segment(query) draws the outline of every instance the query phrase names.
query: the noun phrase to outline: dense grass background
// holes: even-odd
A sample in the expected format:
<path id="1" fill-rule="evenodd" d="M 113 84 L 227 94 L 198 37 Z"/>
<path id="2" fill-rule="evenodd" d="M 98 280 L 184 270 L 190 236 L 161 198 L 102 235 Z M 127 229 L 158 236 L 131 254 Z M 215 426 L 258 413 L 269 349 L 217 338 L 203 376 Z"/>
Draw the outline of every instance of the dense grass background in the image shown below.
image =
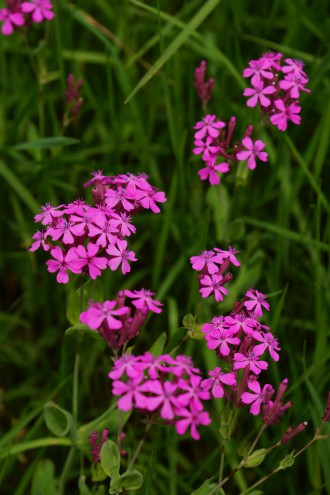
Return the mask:
<path id="1" fill-rule="evenodd" d="M 222 0 L 150 1 L 126 0 L 118 3 L 105 0 L 67 2 L 58 0 L 55 5 L 56 17 L 52 23 L 30 28 L 26 38 L 20 33 L 1 38 L 0 67 L 1 89 L 0 115 L 1 235 L 0 392 L 0 479 L 1 493 L 20 495 L 30 493 L 31 479 L 41 458 L 53 459 L 59 476 L 67 453 L 66 447 L 48 447 L 20 452 L 20 443 L 50 436 L 42 418 L 43 405 L 52 398 L 62 407 L 70 410 L 75 337 L 63 337 L 67 327 L 66 308 L 76 285 L 58 286 L 54 277 L 46 271 L 44 254 L 28 252 L 35 229 L 33 218 L 41 204 L 69 202 L 86 194 L 82 186 L 93 170 L 101 168 L 109 174 L 129 171 L 149 173 L 153 184 L 166 192 L 168 200 L 160 216 L 146 213 L 137 217 L 137 234 L 132 245 L 140 261 L 125 279 L 118 274 L 103 276 L 104 296 L 111 299 L 120 288 L 151 287 L 165 304 L 163 315 L 151 319 L 136 344 L 136 352 L 144 352 L 164 330 L 171 336 L 182 323 L 183 315 L 196 310 L 199 300 L 197 283 L 188 258 L 202 249 L 231 244 L 240 249 L 242 266 L 231 286 L 230 295 L 221 306 L 209 304 L 199 314 L 200 322 L 229 311 L 236 297 L 252 285 L 269 295 L 272 311 L 265 321 L 279 338 L 283 351 L 279 364 L 271 366 L 268 380 L 276 384 L 286 376 L 291 381 L 287 396 L 295 405 L 280 424 L 266 431 L 259 445 L 267 446 L 279 439 L 288 425 L 307 420 L 310 426 L 287 447 L 296 450 L 310 439 L 321 418 L 330 386 L 329 320 L 330 304 L 329 237 L 330 225 L 328 140 L 330 135 L 329 20 L 326 0 L 278 0 L 262 2 Z M 203 57 L 217 83 L 209 110 L 225 120 L 237 115 L 237 138 L 241 137 L 247 124 L 253 123 L 267 143 L 270 160 L 245 177 L 232 175 L 218 188 L 208 188 L 197 176 L 199 161 L 192 155 L 193 125 L 203 114 L 192 84 L 194 69 Z M 138 493 L 171 495 L 188 493 L 218 472 L 217 405 L 209 406 L 214 420 L 199 443 L 177 437 L 172 427 L 161 427 L 151 435 L 138 460 L 137 468 L 152 478 L 150 492 L 147 485 Z M 285 134 L 274 128 L 260 128 L 260 113 L 244 106 L 242 68 L 268 48 L 305 61 L 312 94 L 302 96 L 302 126 L 291 125 Z M 328 441 L 312 446 L 292 467 L 264 485 L 265 494 L 330 493 L 330 445 Z M 79 420 L 83 426 L 104 412 L 111 404 L 107 372 L 110 364 L 106 349 L 98 341 L 83 341 Z M 66 79 L 69 72 L 84 78 L 83 96 L 85 100 L 79 119 L 63 130 Z M 225 473 L 239 461 L 238 448 L 250 440 L 261 424 L 242 410 L 226 461 Z M 205 371 L 215 366 L 215 360 L 202 341 L 188 341 L 185 349 Z M 89 481 L 90 463 L 87 457 L 77 458 L 71 472 L 67 493 L 78 493 L 77 478 L 84 471 Z M 136 446 L 144 427 L 134 414 L 128 424 L 124 447 L 130 451 Z M 236 475 L 226 493 L 238 493 L 256 480 L 256 473 L 246 472 Z M 80 140 L 76 145 L 40 147 L 35 144 L 40 138 L 64 136 Z M 284 455 L 283 451 L 270 455 L 256 472 L 261 476 L 271 471 Z M 5 458 L 5 452 L 17 446 L 17 455 Z"/>

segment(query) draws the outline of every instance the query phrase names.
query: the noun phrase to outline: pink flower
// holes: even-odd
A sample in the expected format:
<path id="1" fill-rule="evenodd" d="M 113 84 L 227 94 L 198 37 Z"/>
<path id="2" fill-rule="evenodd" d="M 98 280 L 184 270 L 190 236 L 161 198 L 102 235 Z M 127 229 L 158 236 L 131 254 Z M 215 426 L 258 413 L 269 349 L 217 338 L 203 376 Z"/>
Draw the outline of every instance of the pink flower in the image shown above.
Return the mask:
<path id="1" fill-rule="evenodd" d="M 129 411 L 135 404 L 135 407 L 141 409 L 145 409 L 147 404 L 147 397 L 141 392 L 148 392 L 149 390 L 144 383 L 140 384 L 142 377 L 139 379 L 130 379 L 125 383 L 121 381 L 114 381 L 113 384 L 112 391 L 113 395 L 123 395 L 118 401 L 118 409 L 125 411 Z"/>
<path id="2" fill-rule="evenodd" d="M 123 240 L 122 241 L 118 239 L 115 244 L 109 246 L 106 251 L 112 257 L 109 261 L 108 264 L 111 270 L 115 271 L 121 264 L 122 266 L 121 270 L 124 275 L 129 272 L 130 272 L 131 268 L 128 261 L 137 261 L 137 259 L 134 252 L 127 249 L 127 241 Z"/>
<path id="3" fill-rule="evenodd" d="M 219 163 L 221 164 L 216 164 L 217 156 L 211 156 L 205 163 L 206 167 L 199 170 L 198 174 L 201 180 L 205 180 L 209 179 L 210 185 L 215 185 L 220 183 L 220 178 L 217 172 L 224 173 L 228 172 L 230 168 L 226 162 Z"/>
<path id="4" fill-rule="evenodd" d="M 287 127 L 288 121 L 292 121 L 295 124 L 299 125 L 301 121 L 301 118 L 299 114 L 302 108 L 294 102 L 287 107 L 285 106 L 284 102 L 280 99 L 274 101 L 275 106 L 279 112 L 273 114 L 270 118 L 271 123 L 276 126 L 277 126 L 279 130 L 284 131 L 288 128 Z"/>
<path id="5" fill-rule="evenodd" d="M 59 240 L 62 236 L 62 242 L 65 244 L 73 244 L 75 241 L 75 237 L 83 235 L 84 231 L 83 227 L 76 225 L 74 225 L 69 221 L 63 218 L 61 218 L 56 224 L 56 225 L 48 230 L 49 235 L 52 237 L 52 240 Z"/>
<path id="6" fill-rule="evenodd" d="M 36 240 L 35 241 L 29 249 L 29 251 L 33 252 L 37 250 L 41 245 L 44 250 L 45 251 L 49 251 L 50 247 L 47 243 L 46 239 L 48 235 L 48 231 L 44 232 L 45 231 L 38 231 L 31 237 Z"/>
<path id="7" fill-rule="evenodd" d="M 78 260 L 75 248 L 70 248 L 66 254 L 58 245 L 51 250 L 52 257 L 56 260 L 49 260 L 46 262 L 48 270 L 51 273 L 58 271 L 56 279 L 58 283 L 68 283 L 69 277 L 67 271 L 69 270 L 74 273 L 77 274 L 81 273 L 82 266 L 80 260 Z"/>
<path id="8" fill-rule="evenodd" d="M 218 272 L 219 268 L 215 263 L 217 262 L 217 258 L 214 252 L 212 251 L 202 251 L 202 254 L 197 256 L 191 256 L 190 261 L 194 270 L 201 271 L 205 268 L 206 268 L 208 273 L 212 275 L 213 274 L 217 272 Z"/>
<path id="9" fill-rule="evenodd" d="M 44 19 L 48 20 L 52 20 L 54 18 L 54 14 L 51 10 L 53 7 L 49 0 L 32 0 L 29 2 L 22 2 L 22 12 L 27 13 L 32 13 L 32 18 L 34 22 L 39 23 L 43 21 Z"/>
<path id="10" fill-rule="evenodd" d="M 251 60 L 249 63 L 249 68 L 244 69 L 243 73 L 243 77 L 247 78 L 252 76 L 251 83 L 254 87 L 258 86 L 262 81 L 262 77 L 269 80 L 274 78 L 274 74 L 269 70 L 272 66 L 270 60 L 264 59 L 260 59 L 258 60 Z"/>
<path id="11" fill-rule="evenodd" d="M 60 217 L 62 216 L 64 212 L 62 211 L 57 211 L 58 209 L 62 207 L 62 205 L 56 206 L 58 207 L 54 207 L 49 203 L 47 203 L 43 206 L 41 206 L 42 211 L 43 212 L 34 216 L 35 222 L 43 221 L 42 222 L 42 224 L 45 225 L 51 224 L 53 222 L 54 218 Z"/>
<path id="12" fill-rule="evenodd" d="M 224 395 L 224 391 L 223 384 L 231 386 L 236 386 L 237 384 L 235 374 L 232 372 L 226 373 L 222 372 L 220 367 L 216 367 L 215 369 L 210 371 L 208 374 L 211 378 L 206 379 L 201 382 L 201 386 L 204 390 L 208 390 L 212 389 L 212 394 L 214 398 L 222 398 Z"/>
<path id="13" fill-rule="evenodd" d="M 132 217 L 128 215 L 124 212 L 120 212 L 122 213 L 112 215 L 111 222 L 119 231 L 122 236 L 129 236 L 136 233 L 136 229 L 134 225 L 131 224 L 131 221 Z"/>
<path id="14" fill-rule="evenodd" d="M 96 256 L 99 250 L 99 245 L 89 242 L 86 248 L 81 245 L 75 248 L 77 255 L 79 255 L 82 265 L 82 267 L 87 266 L 90 277 L 94 280 L 101 274 L 101 270 L 105 269 L 108 264 L 107 258 L 101 257 Z"/>
<path id="15" fill-rule="evenodd" d="M 113 317 L 116 316 L 121 316 L 129 312 L 129 308 L 124 306 L 118 309 L 114 309 L 117 303 L 116 301 L 105 301 L 104 303 L 100 303 L 94 304 L 88 309 L 84 312 L 80 314 L 80 321 L 88 326 L 92 329 L 99 329 L 104 322 L 106 322 L 110 330 L 117 330 L 123 327 L 123 323 L 119 320 Z"/>
<path id="16" fill-rule="evenodd" d="M 281 68 L 282 72 L 286 74 L 291 73 L 295 76 L 298 77 L 306 78 L 307 80 L 307 76 L 303 69 L 304 65 L 305 65 L 303 61 L 296 59 L 287 58 L 285 61 L 287 65 L 285 65 Z"/>
<path id="17" fill-rule="evenodd" d="M 156 294 L 147 289 L 142 289 L 140 290 L 135 290 L 133 292 L 129 290 L 124 290 L 125 296 L 129 297 L 132 299 L 136 299 L 132 303 L 136 308 L 143 309 L 147 308 L 148 310 L 158 314 L 162 312 L 161 308 L 158 306 L 162 306 L 163 304 L 156 300 L 152 300 L 152 296 Z"/>
<path id="18" fill-rule="evenodd" d="M 190 434 L 194 440 L 199 440 L 200 436 L 197 430 L 197 426 L 202 425 L 209 425 L 211 422 L 211 420 L 208 413 L 204 411 L 193 411 L 185 408 L 181 408 L 177 413 L 181 418 L 176 422 L 176 430 L 179 435 L 184 435 L 188 428 L 190 428 Z"/>
<path id="19" fill-rule="evenodd" d="M 248 160 L 248 168 L 252 170 L 256 168 L 256 157 L 265 163 L 268 159 L 268 154 L 262 150 L 266 147 L 265 143 L 260 140 L 256 140 L 254 143 L 250 137 L 245 137 L 242 141 L 243 146 L 247 149 L 237 153 L 237 159 L 241 161 Z"/>
<path id="20" fill-rule="evenodd" d="M 292 73 L 291 73 L 286 76 L 284 80 L 280 81 L 279 86 L 280 84 L 280 88 L 285 90 L 286 91 L 290 90 L 290 97 L 295 99 L 299 98 L 300 94 L 300 91 L 303 91 L 307 93 L 311 93 L 311 91 L 304 86 L 308 83 L 308 79 L 300 77 L 301 76 L 296 76 Z"/>
<path id="21" fill-rule="evenodd" d="M 180 379 L 178 383 L 178 387 L 185 392 L 181 394 L 178 398 L 178 402 L 181 406 L 188 407 L 197 411 L 202 411 L 204 407 L 201 400 L 210 400 L 210 393 L 206 390 L 200 387 L 201 383 L 202 377 L 194 375 L 191 375 L 189 381 L 184 379 Z"/>
<path id="22" fill-rule="evenodd" d="M 156 202 L 163 203 L 167 201 L 166 197 L 164 192 L 158 191 L 154 188 L 150 190 L 137 191 L 136 196 L 136 200 L 140 202 L 141 206 L 146 209 L 151 209 L 154 214 L 160 213 L 160 209 L 156 203 Z"/>
<path id="23" fill-rule="evenodd" d="M 195 140 L 194 145 L 195 143 L 195 148 L 193 148 L 193 153 L 196 155 L 202 154 L 202 157 L 204 161 L 210 160 L 212 156 L 216 155 L 219 149 L 219 146 L 213 144 L 214 139 L 208 136 L 205 142 L 201 140 Z"/>
<path id="24" fill-rule="evenodd" d="M 124 210 L 129 211 L 134 209 L 134 205 L 132 203 L 135 199 L 135 195 L 129 194 L 126 189 L 119 187 L 118 190 L 108 189 L 105 194 L 106 198 L 105 201 L 107 205 L 112 208 L 116 206 L 121 206 Z"/>
<path id="25" fill-rule="evenodd" d="M 234 353 L 234 365 L 233 369 L 235 370 L 244 368 L 249 366 L 251 371 L 257 375 L 259 375 L 261 371 L 268 368 L 268 363 L 265 361 L 259 361 L 260 355 L 256 354 L 253 352 L 248 352 L 246 356 L 240 353 Z"/>
<path id="26" fill-rule="evenodd" d="M 208 298 L 213 291 L 216 301 L 219 302 L 223 300 L 223 294 L 226 295 L 228 294 L 228 290 L 221 284 L 223 279 L 222 275 L 206 275 L 201 279 L 200 283 L 206 287 L 201 288 L 199 292 L 200 292 L 203 298 Z"/>
<path id="27" fill-rule="evenodd" d="M 228 356 L 231 350 L 228 344 L 231 344 L 236 346 L 240 344 L 240 339 L 232 336 L 234 335 L 227 329 L 222 326 L 215 329 L 210 332 L 211 333 L 206 334 L 205 338 L 207 342 L 207 347 L 210 349 L 216 349 L 224 356 Z"/>
<path id="28" fill-rule="evenodd" d="M 265 395 L 270 385 L 266 384 L 261 391 L 261 388 L 259 382 L 255 380 L 255 381 L 248 381 L 248 387 L 253 393 L 248 392 L 244 392 L 241 397 L 242 402 L 246 404 L 252 404 L 250 408 L 250 413 L 254 415 L 259 415 L 261 406 L 265 399 Z"/>
<path id="29" fill-rule="evenodd" d="M 232 333 L 237 333 L 241 330 L 247 334 L 248 335 L 252 335 L 254 326 L 255 326 L 255 320 L 252 319 L 247 317 L 243 314 L 240 313 L 233 316 L 226 316 L 225 318 L 225 322 L 226 324 L 229 328 Z"/>
<path id="30" fill-rule="evenodd" d="M 254 312 L 257 317 L 261 317 L 263 313 L 262 307 L 264 307 L 268 312 L 270 309 L 269 304 L 266 300 L 266 296 L 257 290 L 251 289 L 244 295 L 247 297 L 251 298 L 251 301 L 246 301 L 245 300 L 244 305 L 248 311 L 254 311 Z"/>
<path id="31" fill-rule="evenodd" d="M 104 249 L 108 244 L 113 243 L 117 240 L 117 236 L 113 235 L 114 233 L 118 233 L 118 230 L 111 220 L 109 221 L 104 219 L 95 220 L 96 225 L 92 224 L 89 227 L 89 236 L 91 237 L 98 236 L 97 241 L 96 239 L 96 244 L 102 246 Z"/>
<path id="32" fill-rule="evenodd" d="M 1 10 L 0 8 L 0 22 L 4 22 L 3 23 L 1 30 L 3 34 L 7 36 L 12 34 L 15 28 L 15 26 L 23 26 L 25 22 L 24 18 L 22 13 L 18 12 L 13 12 L 6 8 L 2 8 Z"/>
<path id="33" fill-rule="evenodd" d="M 131 354 L 124 354 L 121 358 L 117 359 L 114 363 L 113 370 L 107 375 L 113 380 L 117 380 L 123 376 L 124 372 L 129 378 L 138 380 L 142 379 L 143 373 L 139 367 L 138 369 L 137 362 L 137 358 Z"/>
<path id="34" fill-rule="evenodd" d="M 227 252 L 226 250 L 222 250 L 218 248 L 214 248 L 214 249 L 218 254 L 217 253 L 217 258 L 221 264 L 227 259 L 235 266 L 240 266 L 240 262 L 238 260 L 235 255 L 240 252 L 230 246 L 229 246 Z"/>
<path id="35" fill-rule="evenodd" d="M 255 331 L 253 334 L 253 338 L 258 341 L 262 342 L 262 343 L 254 346 L 253 351 L 254 352 L 261 355 L 268 349 L 271 356 L 273 360 L 278 361 L 279 359 L 279 354 L 275 351 L 280 351 L 281 349 L 278 344 L 277 339 L 269 332 L 267 333 Z"/>
<path id="36" fill-rule="evenodd" d="M 218 130 L 224 128 L 226 124 L 221 121 L 215 121 L 217 116 L 213 115 L 206 115 L 201 121 L 197 122 L 193 129 L 197 129 L 197 131 L 195 134 L 195 139 L 200 140 L 198 139 L 202 139 L 207 135 L 213 138 L 217 138 L 221 132 Z"/>
<path id="37" fill-rule="evenodd" d="M 178 398 L 176 394 L 177 388 L 178 388 L 177 384 L 174 384 L 169 381 L 162 383 L 158 380 L 152 380 L 145 382 L 145 389 L 155 395 L 146 397 L 146 408 L 150 411 L 154 411 L 161 407 L 160 414 L 163 419 L 171 420 L 175 417 L 174 408 L 178 406 Z"/>
<path id="38" fill-rule="evenodd" d="M 268 86 L 264 87 L 263 83 L 261 82 L 253 88 L 246 88 L 243 93 L 244 96 L 251 96 L 247 101 L 247 106 L 251 107 L 255 107 L 259 101 L 261 106 L 267 107 L 271 105 L 271 100 L 264 95 L 270 95 L 275 93 L 276 89 L 272 86 Z"/>

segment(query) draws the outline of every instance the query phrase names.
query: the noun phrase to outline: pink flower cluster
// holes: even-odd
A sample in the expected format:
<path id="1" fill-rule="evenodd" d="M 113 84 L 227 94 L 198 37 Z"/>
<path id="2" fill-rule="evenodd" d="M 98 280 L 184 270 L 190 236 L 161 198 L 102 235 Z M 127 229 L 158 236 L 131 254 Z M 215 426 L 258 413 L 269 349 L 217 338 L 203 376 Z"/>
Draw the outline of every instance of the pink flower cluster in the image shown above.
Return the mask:
<path id="1" fill-rule="evenodd" d="M 252 140 L 253 125 L 249 125 L 246 129 L 242 141 L 232 141 L 233 135 L 236 125 L 236 117 L 232 116 L 227 125 L 215 115 L 207 114 L 202 120 L 197 122 L 194 127 L 196 131 L 193 152 L 196 156 L 200 154 L 204 163 L 204 167 L 199 170 L 198 174 L 202 180 L 208 180 L 211 185 L 216 185 L 220 183 L 220 175 L 229 172 L 230 168 L 241 161 L 247 161 L 248 168 L 252 170 L 256 168 L 256 159 L 267 163 L 268 155 L 264 150 L 266 144 L 260 140 Z M 199 98 L 205 107 L 211 96 L 214 80 L 210 79 L 205 83 L 206 62 L 202 61 L 199 67 L 195 68 L 195 87 Z"/>
<path id="2" fill-rule="evenodd" d="M 160 307 L 163 304 L 151 298 L 155 294 L 149 290 L 143 289 L 131 291 L 127 290 L 119 292 L 115 301 L 106 301 L 102 303 L 90 301 L 88 309 L 80 314 L 80 321 L 88 326 L 92 329 L 97 330 L 99 333 L 113 350 L 118 350 L 126 343 L 138 335 L 141 327 L 150 311 L 158 314 L 162 311 Z M 126 305 L 126 297 L 129 298 L 133 308 Z M 134 314 L 131 313 L 134 308 Z"/>
<path id="3" fill-rule="evenodd" d="M 247 161 L 248 167 L 251 170 L 256 168 L 256 159 L 266 162 L 268 159 L 268 154 L 264 151 L 265 143 L 260 140 L 253 141 L 251 137 L 253 130 L 253 125 L 248 126 L 241 142 L 236 141 L 231 143 L 234 130 L 236 126 L 236 118 L 232 117 L 228 124 L 220 120 L 214 115 L 207 115 L 193 127 L 196 131 L 193 152 L 196 155 L 201 155 L 205 166 L 199 170 L 198 174 L 202 180 L 209 180 L 210 185 L 215 185 L 220 183 L 220 178 L 219 173 L 227 173 L 233 165 L 240 161 Z"/>
<path id="4" fill-rule="evenodd" d="M 124 411 L 128 411 L 134 408 L 155 420 L 158 415 L 167 423 L 174 424 L 178 434 L 183 435 L 189 428 L 192 439 L 199 440 L 200 436 L 197 429 L 198 425 L 209 425 L 211 421 L 209 415 L 204 409 L 203 401 L 207 400 L 211 397 L 209 392 L 201 388 L 201 381 L 200 370 L 194 367 L 191 358 L 181 355 L 174 358 L 167 354 L 156 357 L 148 353 L 137 357 L 127 354 L 115 361 L 113 370 L 108 374 L 112 381 L 112 394 L 119 397 L 118 408 Z"/>
<path id="5" fill-rule="evenodd" d="M 198 277 L 200 288 L 200 293 L 202 298 L 206 298 L 213 294 L 217 302 L 222 301 L 223 299 L 223 295 L 227 295 L 229 291 L 223 286 L 233 278 L 231 273 L 224 274 L 230 265 L 241 266 L 235 255 L 239 252 L 229 246 L 227 251 L 215 247 L 214 250 L 206 251 L 202 251 L 201 255 L 191 257 L 190 260 L 193 269 L 199 272 Z"/>
<path id="6" fill-rule="evenodd" d="M 80 76 L 76 82 L 73 74 L 69 74 L 67 81 L 67 89 L 65 93 L 66 101 L 71 114 L 75 118 L 78 114 L 80 109 L 84 102 L 83 98 L 80 97 L 80 93 L 83 85 L 83 80 Z"/>
<path id="7" fill-rule="evenodd" d="M 83 200 L 78 199 L 67 205 L 53 206 L 49 203 L 42 207 L 42 213 L 35 215 L 35 222 L 41 222 L 45 229 L 33 235 L 35 241 L 29 251 L 34 251 L 41 247 L 45 251 L 49 251 L 53 259 L 46 262 L 49 272 L 53 273 L 58 272 L 56 279 L 58 283 L 69 283 L 69 272 L 77 274 L 85 273 L 95 280 L 108 266 L 112 271 L 117 270 L 120 266 L 123 276 L 131 270 L 129 261 L 137 261 L 134 252 L 128 249 L 126 238 L 137 231 L 131 222 L 132 216 L 145 209 L 150 209 L 155 213 L 161 211 L 155 202 L 166 202 L 165 194 L 149 184 L 147 176 L 143 174 L 135 175 L 130 173 L 113 176 L 104 176 L 101 171 L 93 172 L 93 177 L 85 186 L 93 185 L 92 191 L 95 206 L 90 206 Z"/>
<path id="8" fill-rule="evenodd" d="M 52 3 L 48 0 L 32 0 L 28 1 L 16 0 L 6 0 L 7 7 L 0 9 L 0 22 L 4 22 L 1 29 L 4 35 L 11 35 L 16 28 L 25 25 L 29 25 L 31 22 L 40 23 L 45 20 L 49 21 L 53 19 L 54 15 L 52 11 L 53 7 Z M 25 13 L 27 17 L 23 17 Z"/>
<path id="9" fill-rule="evenodd" d="M 301 60 L 295 59 L 287 58 L 282 62 L 282 53 L 265 52 L 259 59 L 250 61 L 248 68 L 244 69 L 243 73 L 243 77 L 250 78 L 252 88 L 246 88 L 243 94 L 248 97 L 247 106 L 254 107 L 259 103 L 262 112 L 270 117 L 270 122 L 282 131 L 286 131 L 289 120 L 295 124 L 300 124 L 301 118 L 299 114 L 301 110 L 299 102 L 300 92 L 310 93 L 306 86 L 309 80 L 303 69 L 304 64 Z"/>
<path id="10" fill-rule="evenodd" d="M 204 107 L 212 97 L 212 92 L 215 82 L 213 78 L 209 78 L 206 82 L 205 79 L 206 70 L 207 68 L 206 63 L 203 59 L 200 64 L 200 66 L 195 69 L 194 86 L 196 90 L 198 96 Z"/>
<path id="11" fill-rule="evenodd" d="M 213 397 L 218 398 L 226 397 L 238 407 L 244 404 L 251 404 L 250 411 L 253 415 L 259 415 L 262 406 L 263 421 L 266 425 L 271 424 L 279 420 L 280 415 L 291 406 L 290 402 L 282 404 L 281 399 L 287 387 L 287 379 L 281 383 L 276 399 L 272 403 L 271 398 L 274 393 L 274 389 L 271 385 L 267 384 L 262 388 L 258 380 L 261 372 L 268 368 L 267 356 L 278 362 L 280 348 L 277 341 L 268 327 L 260 323 L 264 310 L 269 311 L 270 307 L 264 294 L 255 289 L 249 289 L 246 293 L 244 299 L 235 303 L 233 311 L 227 316 L 216 316 L 209 322 L 202 325 L 202 330 L 208 348 L 216 351 L 217 356 L 224 362 L 223 368 L 219 366 L 209 372 L 209 378 L 201 382 L 201 387 L 207 391 L 211 390 Z M 231 273 L 223 276 L 224 272 L 230 265 L 239 266 L 240 264 L 236 257 L 237 251 L 233 248 L 229 247 L 227 251 L 216 248 L 210 251 L 205 251 L 199 256 L 191 257 L 192 268 L 199 271 L 200 292 L 202 297 L 208 297 L 212 292 L 219 303 L 228 292 L 222 285 L 232 278 Z"/>

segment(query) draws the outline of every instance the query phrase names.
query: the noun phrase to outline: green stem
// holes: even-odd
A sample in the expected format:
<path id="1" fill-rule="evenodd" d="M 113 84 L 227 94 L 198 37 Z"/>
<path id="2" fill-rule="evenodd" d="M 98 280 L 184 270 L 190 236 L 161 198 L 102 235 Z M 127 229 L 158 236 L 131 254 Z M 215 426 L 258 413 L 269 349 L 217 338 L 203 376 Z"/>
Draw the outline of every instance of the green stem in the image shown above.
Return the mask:
<path id="1" fill-rule="evenodd" d="M 58 445 L 61 446 L 72 446 L 72 441 L 68 438 L 55 438 L 49 437 L 51 438 L 43 438 L 27 442 L 23 442 L 17 445 L 15 445 L 4 450 L 0 454 L 0 459 L 16 455 L 29 450 L 37 449 L 43 447 L 54 446 Z"/>
<path id="2" fill-rule="evenodd" d="M 133 466 L 144 443 L 146 439 L 147 434 L 151 427 L 152 423 L 150 422 L 151 423 L 147 423 L 144 434 L 137 447 L 136 451 L 135 451 L 127 469 L 128 470 L 132 469 Z"/>
<path id="3" fill-rule="evenodd" d="M 61 475 L 59 479 L 59 483 L 58 494 L 61 495 L 65 495 L 65 487 L 68 476 L 76 451 L 76 447 L 71 447 L 71 448 L 65 462 Z"/>
<path id="4" fill-rule="evenodd" d="M 247 455 L 247 457 L 252 453 L 260 438 L 264 430 L 266 429 L 267 425 L 263 424 L 260 429 L 249 451 Z"/>
<path id="5" fill-rule="evenodd" d="M 225 439 L 222 438 L 221 440 L 220 447 L 220 459 L 219 476 L 218 483 L 222 483 L 224 465 L 225 451 Z"/>

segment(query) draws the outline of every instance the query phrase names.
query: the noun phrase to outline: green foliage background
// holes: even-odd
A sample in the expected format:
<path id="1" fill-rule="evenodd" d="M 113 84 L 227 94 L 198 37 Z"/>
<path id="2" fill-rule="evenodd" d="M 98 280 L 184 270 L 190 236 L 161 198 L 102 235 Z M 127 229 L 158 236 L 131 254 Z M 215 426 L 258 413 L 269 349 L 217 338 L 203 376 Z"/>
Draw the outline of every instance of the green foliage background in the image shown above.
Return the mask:
<path id="1" fill-rule="evenodd" d="M 307 420 L 310 427 L 290 444 L 290 449 L 301 447 L 311 437 L 322 416 L 329 389 L 329 314 L 330 310 L 329 269 L 329 202 L 330 66 L 328 1 L 278 0 L 259 2 L 248 0 L 171 1 L 167 0 L 110 2 L 106 0 L 55 1 L 55 20 L 45 25 L 31 26 L 26 36 L 18 33 L 0 39 L 0 104 L 1 248 L 0 417 L 1 421 L 0 458 L 1 493 L 18 495 L 30 492 L 31 481 L 40 459 L 54 460 L 56 476 L 60 474 L 66 454 L 64 446 L 20 449 L 19 445 L 49 436 L 42 415 L 43 405 L 51 399 L 67 410 L 71 407 L 71 383 L 76 338 L 63 335 L 69 325 L 65 312 L 76 286 L 60 287 L 45 266 L 46 256 L 28 252 L 35 229 L 33 218 L 41 203 L 67 203 L 86 194 L 82 185 L 93 170 L 102 169 L 109 174 L 147 172 L 155 185 L 169 197 L 159 216 L 146 213 L 136 218 L 137 233 L 132 245 L 139 259 L 127 277 L 112 273 L 102 276 L 103 296 L 112 299 L 120 288 L 151 288 L 166 305 L 162 316 L 152 317 L 136 343 L 136 353 L 147 350 L 163 330 L 172 336 L 181 325 L 185 314 L 196 311 L 199 301 L 197 280 L 189 265 L 189 257 L 208 247 L 233 245 L 239 249 L 242 266 L 231 286 L 230 295 L 222 305 L 207 304 L 199 314 L 200 323 L 217 314 L 228 312 L 236 298 L 252 285 L 269 295 L 272 310 L 265 322 L 278 337 L 283 350 L 279 363 L 270 366 L 269 381 L 277 385 L 284 376 L 291 380 L 287 398 L 294 401 L 294 410 L 264 435 L 259 446 L 267 446 L 279 439 L 288 425 Z M 247 125 L 253 123 L 268 146 L 269 164 L 260 163 L 253 173 L 232 175 L 218 188 L 209 188 L 197 178 L 199 162 L 192 154 L 193 124 L 203 115 L 193 87 L 193 71 L 203 58 L 217 83 L 209 110 L 224 120 L 237 115 L 236 138 L 241 138 Z M 178 438 L 172 427 L 156 428 L 140 454 L 137 466 L 150 480 L 139 493 L 172 495 L 188 493 L 218 472 L 219 457 L 217 428 L 218 403 L 211 405 L 212 427 L 202 429 L 202 442 Z M 240 75 L 249 61 L 268 49 L 280 51 L 286 56 L 304 60 L 312 94 L 302 96 L 302 126 L 290 125 L 286 133 L 261 125 L 258 109 L 247 109 L 242 93 L 246 83 Z M 265 494 L 330 493 L 330 441 L 312 446 L 293 467 L 265 484 Z M 105 347 L 99 341 L 86 339 L 83 344 L 79 418 L 81 426 L 93 420 L 110 406 L 110 386 L 107 374 L 110 364 Z M 78 120 L 62 130 L 67 74 L 84 77 L 83 95 L 85 102 Z M 259 422 L 242 410 L 226 461 L 226 472 L 237 465 L 239 446 L 252 440 Z M 256 471 L 236 475 L 227 493 L 238 493 L 279 464 L 285 453 L 270 455 Z M 181 350 L 191 354 L 205 372 L 217 363 L 202 341 L 190 340 Z M 82 471 L 89 481 L 90 464 L 87 445 L 85 458 L 73 464 L 67 493 L 79 493 L 77 480 Z M 128 424 L 124 447 L 131 453 L 143 433 L 140 418 L 134 415 Z M 5 457 L 11 447 L 18 448 L 17 455 Z"/>

